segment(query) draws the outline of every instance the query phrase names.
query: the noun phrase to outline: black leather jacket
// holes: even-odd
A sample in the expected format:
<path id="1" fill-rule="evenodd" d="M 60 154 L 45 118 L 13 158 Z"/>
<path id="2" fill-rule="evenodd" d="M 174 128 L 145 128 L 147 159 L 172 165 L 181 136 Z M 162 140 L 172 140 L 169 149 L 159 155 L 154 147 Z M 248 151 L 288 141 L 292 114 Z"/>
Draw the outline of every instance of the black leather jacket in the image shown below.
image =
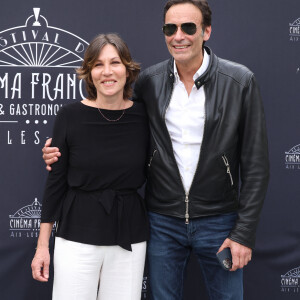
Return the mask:
<path id="1" fill-rule="evenodd" d="M 266 193 L 269 176 L 269 169 L 268 150 L 264 114 L 260 93 L 253 73 L 244 66 L 218 58 L 209 48 L 205 47 L 206 51 L 210 54 L 210 63 L 206 72 L 195 81 L 195 85 L 199 89 L 203 84 L 206 98 L 205 107 L 206 115 L 203 140 L 197 167 L 191 187 L 189 191 L 185 191 L 174 155 L 171 139 L 165 121 L 165 115 L 172 95 L 174 78 L 173 59 L 155 65 L 142 72 L 135 86 L 135 93 L 134 100 L 143 101 L 147 109 L 153 141 L 152 155 L 149 161 L 149 173 L 146 191 L 146 201 L 149 210 L 161 214 L 183 218 L 188 222 L 190 218 L 214 215 L 237 211 L 238 217 L 235 226 L 230 233 L 229 238 L 253 249 L 255 241 L 255 233 L 260 213 Z"/>

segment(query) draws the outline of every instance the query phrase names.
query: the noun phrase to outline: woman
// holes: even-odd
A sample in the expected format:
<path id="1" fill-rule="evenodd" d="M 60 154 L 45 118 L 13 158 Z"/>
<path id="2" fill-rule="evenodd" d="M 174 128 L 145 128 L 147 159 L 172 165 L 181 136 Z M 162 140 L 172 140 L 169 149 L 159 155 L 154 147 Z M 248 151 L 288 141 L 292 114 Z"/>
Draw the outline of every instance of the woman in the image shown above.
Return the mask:
<path id="1" fill-rule="evenodd" d="M 101 34 L 95 38 L 87 48 L 82 66 L 77 72 L 80 78 L 85 80 L 88 97 L 82 101 L 64 106 L 58 113 L 54 127 L 52 144 L 59 148 L 62 155 L 59 161 L 53 165 L 47 181 L 44 195 L 39 239 L 32 265 L 33 278 L 40 281 L 48 281 L 49 273 L 49 239 L 54 221 L 58 222 L 55 241 L 53 299 L 78 299 L 83 300 L 98 299 L 103 300 L 124 299 L 129 300 L 140 299 L 142 283 L 148 228 L 145 210 L 141 197 L 137 193 L 137 189 L 145 182 L 145 166 L 148 144 L 148 125 L 143 105 L 129 100 L 132 92 L 131 85 L 137 77 L 140 69 L 139 65 L 132 60 L 127 46 L 117 34 Z"/>

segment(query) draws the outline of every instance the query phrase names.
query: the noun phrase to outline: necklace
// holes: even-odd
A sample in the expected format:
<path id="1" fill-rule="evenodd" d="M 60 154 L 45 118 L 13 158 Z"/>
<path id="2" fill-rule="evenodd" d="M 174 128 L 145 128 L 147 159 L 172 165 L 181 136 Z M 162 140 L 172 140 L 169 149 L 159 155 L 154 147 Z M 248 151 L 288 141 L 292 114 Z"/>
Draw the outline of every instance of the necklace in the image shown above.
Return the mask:
<path id="1" fill-rule="evenodd" d="M 106 120 L 110 122 L 116 122 L 120 120 L 123 116 L 125 112 L 125 109 L 123 109 L 122 114 L 116 119 L 110 119 L 105 116 L 102 112 L 100 108 L 98 108 L 98 110 L 102 117 Z"/>

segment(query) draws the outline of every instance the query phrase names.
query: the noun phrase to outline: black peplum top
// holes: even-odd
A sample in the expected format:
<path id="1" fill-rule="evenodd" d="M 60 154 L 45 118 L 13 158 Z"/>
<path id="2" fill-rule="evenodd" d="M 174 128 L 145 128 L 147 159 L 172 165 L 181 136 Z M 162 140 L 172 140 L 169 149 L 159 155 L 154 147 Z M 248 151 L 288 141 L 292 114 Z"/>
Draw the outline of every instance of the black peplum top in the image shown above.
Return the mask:
<path id="1" fill-rule="evenodd" d="M 149 233 L 147 218 L 144 201 L 136 191 L 144 184 L 146 177 L 146 163 L 148 151 L 149 132 L 147 119 L 144 104 L 135 102 L 130 108 L 125 109 L 124 115 L 117 122 L 110 122 L 103 117 L 97 108 L 88 106 L 80 102 L 66 105 L 61 108 L 56 118 L 54 126 L 52 145 L 58 147 L 62 155 L 57 162 L 53 164 L 47 180 L 43 200 L 41 223 L 46 223 L 58 221 L 56 236 L 77 242 L 95 245 L 119 245 L 125 249 L 131 250 L 131 244 L 147 240 Z M 117 120 L 122 114 L 123 110 L 109 110 L 101 109 L 102 114 L 108 119 Z"/>

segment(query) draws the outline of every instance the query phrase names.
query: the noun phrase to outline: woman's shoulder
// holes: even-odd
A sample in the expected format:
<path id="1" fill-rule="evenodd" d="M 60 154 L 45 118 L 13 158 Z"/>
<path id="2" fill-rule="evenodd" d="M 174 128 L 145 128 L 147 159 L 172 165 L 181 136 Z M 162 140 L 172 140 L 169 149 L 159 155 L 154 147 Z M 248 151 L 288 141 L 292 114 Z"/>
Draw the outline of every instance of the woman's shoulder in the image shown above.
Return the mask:
<path id="1" fill-rule="evenodd" d="M 76 101 L 71 103 L 65 104 L 60 108 L 58 113 L 61 115 L 63 115 L 80 111 L 83 106 L 81 102 L 82 101 Z"/>
<path id="2" fill-rule="evenodd" d="M 76 102 L 66 104 L 61 106 L 56 115 L 56 122 L 61 123 L 68 123 L 75 118 L 76 119 L 78 119 L 81 109 L 80 111 L 81 106 L 82 106 L 80 101 L 76 101 Z"/>
<path id="3" fill-rule="evenodd" d="M 135 118 L 137 117 L 139 120 L 139 122 L 146 123 L 148 124 L 148 117 L 146 109 L 144 103 L 140 102 L 133 102 L 133 105 L 131 109 L 130 108 L 131 113 L 130 114 Z"/>
<path id="4" fill-rule="evenodd" d="M 144 103 L 142 102 L 133 101 L 133 103 L 132 107 L 136 110 L 144 114 L 146 114 L 146 109 Z"/>

